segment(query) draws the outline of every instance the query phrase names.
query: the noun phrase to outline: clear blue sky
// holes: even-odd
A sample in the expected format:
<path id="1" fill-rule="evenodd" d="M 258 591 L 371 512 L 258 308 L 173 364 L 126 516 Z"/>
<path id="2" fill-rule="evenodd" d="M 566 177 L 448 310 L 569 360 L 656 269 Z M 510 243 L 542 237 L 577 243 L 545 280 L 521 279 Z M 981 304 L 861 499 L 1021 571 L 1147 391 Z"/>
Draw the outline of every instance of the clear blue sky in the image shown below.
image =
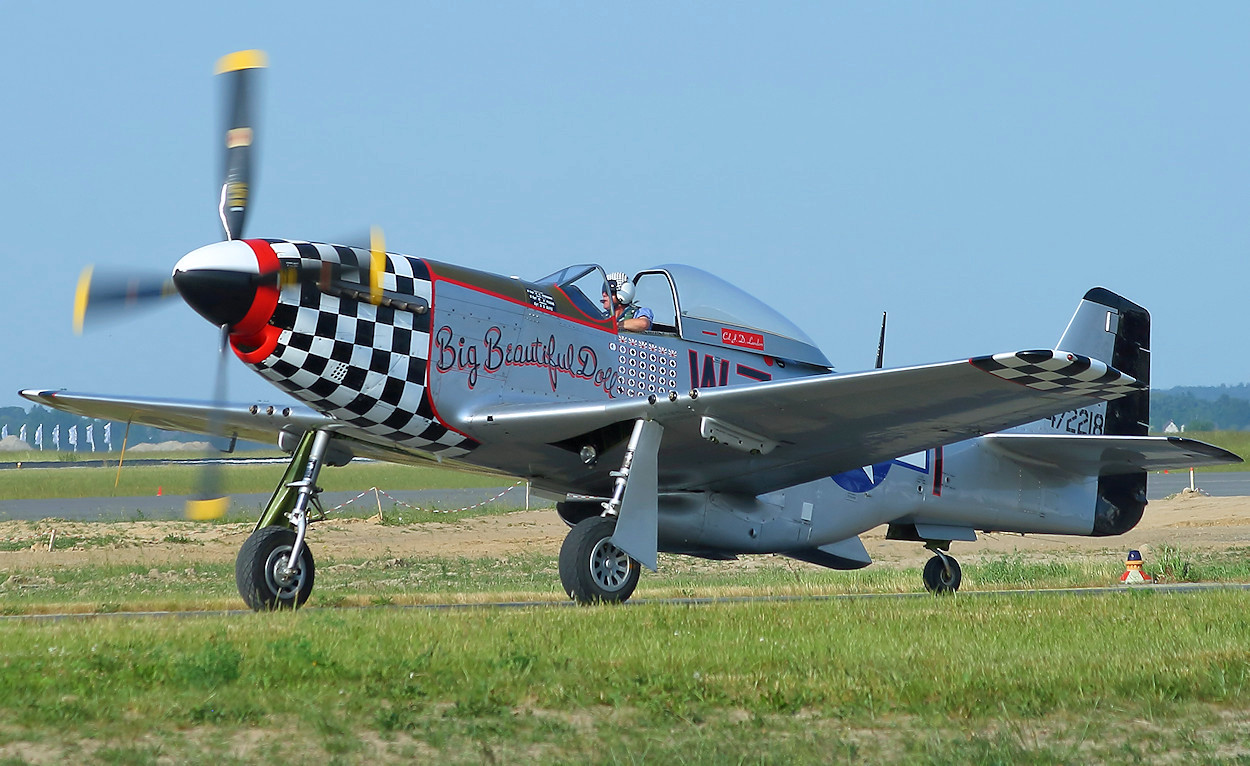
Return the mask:
<path id="1" fill-rule="evenodd" d="M 181 254 L 220 237 L 215 211 L 220 84 L 210 74 L 218 56 L 245 47 L 267 50 L 258 184 L 247 232 L 253 236 L 341 240 L 374 222 L 386 228 L 390 249 L 533 278 L 583 260 L 631 271 L 662 262 L 688 262 L 756 291 L 814 337 L 842 372 L 872 367 L 880 313 L 889 311 L 889 367 L 1054 345 L 1085 289 L 1105 285 L 1152 310 L 1155 386 L 1250 382 L 1244 346 L 1250 218 L 1250 3 L 691 3 L 207 3 L 17 3 L 0 2 L 4 119 L 0 120 L 0 209 L 5 280 L 0 406 L 26 404 L 15 392 L 26 387 L 208 398 L 212 388 L 216 332 L 181 303 L 75 338 L 70 320 L 74 282 L 88 262 L 168 271 Z M 231 399 L 284 401 L 283 396 L 232 359 Z"/>

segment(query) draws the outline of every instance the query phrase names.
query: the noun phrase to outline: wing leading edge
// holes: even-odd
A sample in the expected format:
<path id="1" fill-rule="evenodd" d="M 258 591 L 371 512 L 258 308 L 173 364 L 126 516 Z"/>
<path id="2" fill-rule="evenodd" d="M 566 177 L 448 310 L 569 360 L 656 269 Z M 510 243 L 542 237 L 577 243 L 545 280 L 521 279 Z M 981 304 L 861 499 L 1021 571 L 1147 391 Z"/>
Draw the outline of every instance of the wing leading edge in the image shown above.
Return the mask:
<path id="1" fill-rule="evenodd" d="M 334 431 L 335 443 L 346 450 L 343 454 L 411 465 L 425 465 L 436 462 L 461 470 L 498 475 L 503 474 L 460 462 L 454 463 L 415 449 L 407 449 L 353 429 L 348 425 L 303 406 L 227 404 L 223 406 L 203 401 L 102 395 L 53 390 L 28 389 L 19 392 L 21 396 L 38 404 L 88 417 L 142 424 L 164 429 L 204 434 L 218 433 L 260 443 L 275 444 L 284 432 L 297 438 L 306 431 L 316 429 Z"/>
<path id="2" fill-rule="evenodd" d="M 1136 380 L 1096 360 L 1059 351 L 1029 351 L 905 368 L 840 375 L 824 375 L 736 387 L 700 390 L 665 398 L 533 405 L 498 405 L 454 418 L 449 424 L 485 441 L 556 444 L 639 418 L 656 420 L 666 427 L 660 454 L 660 490 L 728 491 L 761 494 L 913 452 L 1003 430 L 1089 402 L 1116 398 L 1143 388 Z M 20 395 L 36 403 L 86 416 L 201 433 L 217 428 L 247 440 L 272 443 L 282 431 L 298 433 L 313 428 L 340 429 L 343 425 L 308 408 L 229 405 L 215 412 L 212 404 L 196 401 L 96 395 L 47 390 L 23 390 Z M 726 433 L 744 436 L 737 449 L 703 436 Z M 384 447 L 360 444 L 358 453 L 394 460 Z"/>
<path id="3" fill-rule="evenodd" d="M 35 403 L 83 416 L 123 422 L 132 422 L 164 429 L 206 434 L 218 429 L 225 434 L 260 443 L 274 443 L 283 430 L 298 434 L 312 428 L 324 428 L 336 422 L 304 407 L 230 404 L 219 408 L 210 403 L 190 400 L 113 396 L 50 390 L 27 389 L 19 392 L 21 396 Z"/>
<path id="4" fill-rule="evenodd" d="M 548 443 L 567 442 L 623 421 L 646 417 L 665 426 L 659 461 L 661 490 L 706 490 L 760 494 L 933 447 L 1003 430 L 1090 402 L 1117 398 L 1145 388 L 1136 380 L 1095 359 L 1059 351 L 1026 351 L 906 368 L 810 377 L 736 387 L 701 390 L 665 398 L 623 400 L 599 404 L 499 405 L 463 416 L 461 424 L 474 438 Z M 748 435 L 744 441 L 759 447 L 758 454 L 705 439 L 709 419 L 723 431 Z"/>

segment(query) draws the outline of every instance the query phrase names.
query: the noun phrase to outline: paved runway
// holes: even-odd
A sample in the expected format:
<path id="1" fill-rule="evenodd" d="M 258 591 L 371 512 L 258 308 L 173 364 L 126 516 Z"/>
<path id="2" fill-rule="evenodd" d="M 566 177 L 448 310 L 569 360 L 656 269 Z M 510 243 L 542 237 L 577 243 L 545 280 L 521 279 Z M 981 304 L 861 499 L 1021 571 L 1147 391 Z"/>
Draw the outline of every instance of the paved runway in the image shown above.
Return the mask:
<path id="1" fill-rule="evenodd" d="M 1217 472 L 1213 473 L 1195 473 L 1194 480 L 1196 487 L 1210 496 L 1217 497 L 1250 496 L 1250 472 Z M 1147 500 L 1157 500 L 1179 492 L 1190 486 L 1190 476 L 1188 471 L 1149 474 Z"/>

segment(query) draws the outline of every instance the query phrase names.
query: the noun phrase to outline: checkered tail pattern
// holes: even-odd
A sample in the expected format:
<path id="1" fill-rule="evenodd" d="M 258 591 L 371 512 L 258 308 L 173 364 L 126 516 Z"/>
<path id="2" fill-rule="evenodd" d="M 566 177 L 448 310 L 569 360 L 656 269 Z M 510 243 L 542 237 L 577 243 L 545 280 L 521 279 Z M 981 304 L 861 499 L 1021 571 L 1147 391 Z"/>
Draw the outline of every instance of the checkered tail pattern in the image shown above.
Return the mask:
<path id="1" fill-rule="evenodd" d="M 970 359 L 970 364 L 997 377 L 1043 392 L 1077 393 L 1107 400 L 1115 399 L 1142 390 L 1143 386 L 1135 379 L 1096 359 L 1062 351 L 1038 350 L 1001 354 Z"/>

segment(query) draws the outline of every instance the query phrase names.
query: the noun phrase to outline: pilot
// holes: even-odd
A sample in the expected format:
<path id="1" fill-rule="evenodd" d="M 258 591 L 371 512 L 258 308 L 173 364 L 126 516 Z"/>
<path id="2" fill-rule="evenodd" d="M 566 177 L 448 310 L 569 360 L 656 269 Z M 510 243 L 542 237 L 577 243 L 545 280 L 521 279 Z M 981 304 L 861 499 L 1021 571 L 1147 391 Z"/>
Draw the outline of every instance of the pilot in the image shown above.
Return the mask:
<path id="1" fill-rule="evenodd" d="M 634 301 L 635 287 L 632 281 L 622 272 L 615 272 L 607 276 L 606 289 L 602 297 L 603 309 L 615 316 L 618 328 L 623 331 L 632 332 L 643 332 L 651 329 L 655 314 L 648 308 L 639 306 Z"/>

